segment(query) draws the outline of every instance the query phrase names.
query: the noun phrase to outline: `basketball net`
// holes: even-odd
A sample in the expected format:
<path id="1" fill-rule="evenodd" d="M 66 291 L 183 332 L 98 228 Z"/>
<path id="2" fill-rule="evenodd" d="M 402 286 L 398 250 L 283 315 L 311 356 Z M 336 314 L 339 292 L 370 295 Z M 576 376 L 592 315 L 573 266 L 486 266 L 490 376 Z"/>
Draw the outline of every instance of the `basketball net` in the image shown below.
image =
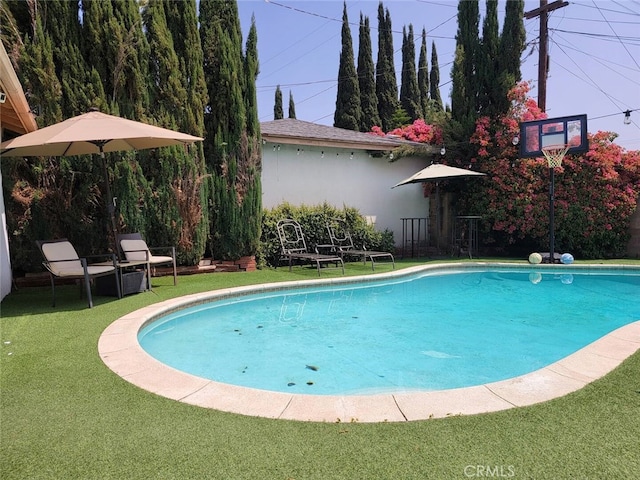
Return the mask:
<path id="1" fill-rule="evenodd" d="M 549 168 L 554 168 L 562 166 L 562 161 L 565 155 L 570 147 L 570 145 L 551 145 L 541 148 L 542 152 L 547 160 Z"/>

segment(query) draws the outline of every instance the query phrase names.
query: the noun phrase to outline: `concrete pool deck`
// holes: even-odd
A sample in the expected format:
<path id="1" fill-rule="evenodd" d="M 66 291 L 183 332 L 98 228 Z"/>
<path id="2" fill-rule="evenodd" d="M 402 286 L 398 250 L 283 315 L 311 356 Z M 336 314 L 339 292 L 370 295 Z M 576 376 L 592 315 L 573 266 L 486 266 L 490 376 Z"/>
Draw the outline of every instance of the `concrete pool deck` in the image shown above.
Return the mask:
<path id="1" fill-rule="evenodd" d="M 413 391 L 360 395 L 337 396 L 297 394 L 260 390 L 221 383 L 179 371 L 160 362 L 145 352 L 140 346 L 137 338 L 139 330 L 159 317 L 182 308 L 239 295 L 325 284 L 335 285 L 400 277 L 423 271 L 445 269 L 445 271 L 492 267 L 522 269 L 532 267 L 525 264 L 490 263 L 476 262 L 462 264 L 434 264 L 409 268 L 381 274 L 266 284 L 219 290 L 185 296 L 151 305 L 125 315 L 108 326 L 99 338 L 98 349 L 100 357 L 109 368 L 128 382 L 155 394 L 192 405 L 245 415 L 279 419 L 326 422 L 390 422 L 409 421 L 492 412 L 539 403 L 566 395 L 609 373 L 627 358 L 640 349 L 640 320 L 619 328 L 561 360 L 531 373 L 510 379 L 472 387 L 435 391 Z M 632 270 L 632 267 L 609 265 L 572 265 L 570 269 Z M 563 268 L 553 265 L 536 265 L 542 271 Z"/>

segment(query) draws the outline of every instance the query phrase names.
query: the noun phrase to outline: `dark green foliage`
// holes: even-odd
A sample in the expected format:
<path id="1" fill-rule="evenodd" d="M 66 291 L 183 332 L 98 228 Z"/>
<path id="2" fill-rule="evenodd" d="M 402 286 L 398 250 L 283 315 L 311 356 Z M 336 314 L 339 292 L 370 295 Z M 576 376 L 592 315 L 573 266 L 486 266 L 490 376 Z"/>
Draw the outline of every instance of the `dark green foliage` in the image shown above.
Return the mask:
<path id="1" fill-rule="evenodd" d="M 478 85 L 477 70 L 477 62 L 480 43 L 479 38 L 479 9 L 478 0 L 465 0 L 458 3 L 458 30 L 456 36 L 456 48 L 454 64 L 451 75 L 452 79 L 452 89 L 451 98 L 452 118 L 463 125 L 468 138 L 472 132 L 477 110 Z"/>
<path id="2" fill-rule="evenodd" d="M 360 92 L 361 122 L 359 130 L 363 132 L 369 132 L 374 125 L 380 125 L 376 92 L 375 67 L 373 62 L 369 18 L 360 14 L 359 37 L 359 45 L 357 71 L 358 80 Z"/>
<path id="3" fill-rule="evenodd" d="M 282 92 L 279 85 L 278 85 L 275 92 L 274 111 L 274 120 L 284 119 L 283 107 L 283 103 Z"/>
<path id="4" fill-rule="evenodd" d="M 402 64 L 400 98 L 400 104 L 409 116 L 411 122 L 423 117 L 423 112 L 421 104 L 415 65 L 415 45 L 414 38 L 413 27 L 410 23 L 408 30 L 403 26 Z"/>
<path id="5" fill-rule="evenodd" d="M 292 92 L 290 90 L 289 101 L 289 105 L 288 118 L 295 119 L 296 119 L 296 116 L 295 105 Z"/>
<path id="6" fill-rule="evenodd" d="M 244 243 L 239 246 L 235 252 L 236 258 L 240 256 L 255 255 L 258 251 L 261 232 L 261 220 L 262 200 L 261 177 L 262 166 L 261 161 L 261 138 L 257 105 L 256 81 L 259 71 L 257 44 L 258 44 L 257 31 L 254 16 L 252 21 L 245 48 L 245 65 L 246 89 L 245 93 L 247 114 L 247 133 L 245 150 L 241 151 L 244 162 L 244 167 L 240 180 L 245 183 L 241 186 L 241 192 L 244 196 L 239 224 L 242 226 Z M 289 110 L 290 118 L 295 118 L 295 109 L 291 92 Z M 242 189 L 246 190 L 245 194 Z"/>
<path id="7" fill-rule="evenodd" d="M 202 57 L 194 1 L 177 2 L 154 0 L 148 3 L 144 14 L 147 24 L 145 30 L 152 42 L 151 50 L 142 29 L 142 17 L 135 2 L 82 2 L 82 25 L 80 21 L 77 2 L 57 1 L 33 3 L 33 9 L 18 8 L 26 43 L 20 59 L 23 86 L 30 91 L 30 102 L 41 111 L 39 121 L 43 127 L 84 112 L 90 107 L 198 135 L 203 135 L 203 103 L 206 98 Z M 187 150 L 170 148 L 153 151 L 106 154 L 109 182 L 117 200 L 116 219 L 119 231 L 141 231 L 151 244 L 177 244 L 180 263 L 195 264 L 202 258 L 208 234 L 208 222 L 201 212 L 207 200 L 202 187 L 205 175 L 202 148 L 198 143 Z M 85 255 L 113 248 L 106 212 L 105 184 L 99 156 L 59 157 L 49 160 L 31 159 L 24 169 L 17 169 L 5 179 L 5 191 L 15 193 L 20 202 L 8 203 L 8 220 L 17 234 L 12 240 L 12 259 L 17 270 L 33 268 L 20 262 L 30 257 L 19 249 L 31 252 L 34 239 L 56 236 L 70 238 Z M 153 99 L 152 108 L 147 107 L 149 97 Z"/>
<path id="8" fill-rule="evenodd" d="M 357 131 L 359 130 L 362 117 L 360 101 L 360 90 L 355 66 L 351 33 L 348 20 L 346 2 L 343 7 L 342 36 L 342 47 L 339 65 L 336 106 L 334 116 L 334 127 Z"/>
<path id="9" fill-rule="evenodd" d="M 376 68 L 376 94 L 378 102 L 378 112 L 380 117 L 382 130 L 386 132 L 391 130 L 391 126 L 392 118 L 398 107 L 398 90 L 393 59 L 394 55 L 391 19 L 387 8 L 386 13 L 382 2 L 380 1 L 378 11 L 378 52 Z"/>
<path id="10" fill-rule="evenodd" d="M 356 246 L 366 245 L 367 249 L 373 250 L 393 252 L 394 248 L 393 232 L 386 230 L 382 232 L 376 231 L 373 226 L 369 225 L 357 209 L 346 206 L 340 209 L 326 203 L 320 205 L 310 206 L 306 205 L 294 206 L 286 202 L 271 209 L 263 209 L 261 245 L 258 263 L 264 265 L 278 266 L 280 257 L 281 247 L 277 231 L 277 222 L 283 219 L 290 218 L 301 224 L 308 250 L 313 251 L 316 245 L 330 244 L 327 228 L 327 222 L 333 218 L 344 219 Z"/>
<path id="11" fill-rule="evenodd" d="M 431 67 L 430 84 L 429 94 L 434 109 L 438 111 L 444 110 L 444 108 L 439 88 L 440 80 L 439 65 L 437 52 L 435 42 L 432 42 Z"/>
<path id="12" fill-rule="evenodd" d="M 175 2 L 170 0 L 163 0 L 165 18 L 179 64 L 181 82 L 185 89 L 186 101 L 184 105 L 177 107 L 173 117 L 179 130 L 198 136 L 204 136 L 204 106 L 208 98 L 203 67 L 203 55 L 198 28 L 195 0 Z M 204 253 L 209 235 L 209 220 L 206 207 L 209 196 L 203 145 L 199 141 L 186 151 L 182 149 L 172 149 L 175 153 L 175 162 L 182 166 L 171 179 L 171 187 L 178 216 L 175 220 L 179 223 L 178 254 L 179 261 L 191 265 L 197 264 Z"/>
<path id="13" fill-rule="evenodd" d="M 425 119 L 430 108 L 429 85 L 429 76 L 427 56 L 426 31 L 423 27 L 421 38 L 421 45 L 418 64 L 417 79 L 420 104 L 422 111 L 423 118 Z"/>
<path id="14" fill-rule="evenodd" d="M 411 117 L 404 108 L 398 107 L 394 113 L 390 120 L 390 130 L 393 130 L 397 128 L 401 128 L 408 125 L 412 123 Z"/>
<path id="15" fill-rule="evenodd" d="M 53 0 L 41 3 L 45 10 L 45 15 L 47 19 L 47 31 L 52 41 L 57 77 L 61 83 L 61 98 L 59 99 L 65 118 L 86 112 L 94 105 L 96 94 L 88 85 L 88 77 L 91 73 L 83 56 L 81 32 L 81 26 L 78 20 L 79 8 L 78 4 L 67 0 Z"/>
<path id="16" fill-rule="evenodd" d="M 500 112 L 506 112 L 508 108 L 508 101 L 505 94 L 517 83 L 521 80 L 521 56 L 526 44 L 526 32 L 524 26 L 524 0 L 511 0 L 506 2 L 504 23 L 499 42 L 500 55 L 498 61 L 500 76 L 499 81 L 501 86 L 505 93 L 504 99 L 500 99 L 503 103 L 500 107 Z"/>
<path id="17" fill-rule="evenodd" d="M 51 38 L 45 30 L 42 16 L 39 15 L 32 19 L 35 29 L 32 36 L 28 36 L 25 40 L 23 52 L 20 56 L 19 69 L 20 79 L 24 90 L 30 92 L 30 104 L 39 110 L 37 121 L 40 127 L 52 124 L 62 120 L 62 110 L 59 100 L 62 94 L 62 87 L 55 71 L 55 60 L 53 52 L 53 43 Z"/>
<path id="18" fill-rule="evenodd" d="M 510 0 L 506 2 L 505 11 L 505 18 L 500 41 L 500 61 L 501 69 L 513 77 L 514 84 L 521 80 L 521 55 L 525 48 L 526 36 L 523 19 L 524 15 L 524 0 Z"/>
<path id="19" fill-rule="evenodd" d="M 255 51 L 256 38 L 249 39 L 247 56 L 253 57 L 246 62 L 242 52 L 240 25 L 236 3 L 201 0 L 200 5 L 200 30 L 204 61 L 205 78 L 209 95 L 209 102 L 205 109 L 205 136 L 204 149 L 207 168 L 212 176 L 209 210 L 211 235 L 211 253 L 214 257 L 224 259 L 237 259 L 242 256 L 255 254 L 259 242 L 261 197 L 260 176 L 260 140 L 258 135 L 247 128 L 256 112 L 252 110 L 256 103 L 254 98 L 248 106 L 247 98 L 250 94 L 246 82 L 254 81 L 257 74 L 257 55 Z"/>
<path id="20" fill-rule="evenodd" d="M 203 55 L 200 37 L 195 0 L 186 0 L 180 1 L 164 0 L 165 18 L 173 40 L 174 49 L 179 61 L 187 96 L 187 101 L 178 119 L 178 125 L 181 131 L 187 132 L 197 136 L 204 136 L 204 107 L 207 103 L 208 99 L 203 67 Z"/>
<path id="21" fill-rule="evenodd" d="M 256 79 L 259 73 L 259 63 L 257 47 L 258 42 L 257 29 L 255 21 L 255 16 L 252 16 L 250 31 L 247 37 L 246 46 L 246 51 L 244 59 L 244 72 L 246 79 L 245 100 L 247 115 L 247 131 L 248 135 L 259 139 L 260 131 L 257 102 Z M 291 109 L 293 100 L 290 93 L 290 119 L 295 117 L 295 106 L 293 117 L 291 117 Z"/>
<path id="22" fill-rule="evenodd" d="M 503 89 L 500 81 L 501 73 L 499 69 L 500 55 L 499 47 L 498 14 L 497 10 L 498 6 L 498 0 L 486 0 L 486 11 L 483 26 L 482 40 L 478 54 L 477 67 L 478 91 L 478 114 L 492 117 L 500 113 L 506 113 L 507 103 L 507 90 Z"/>
<path id="23" fill-rule="evenodd" d="M 92 67 L 96 68 L 103 82 L 105 92 L 112 112 L 126 118 L 137 120 L 143 119 L 148 102 L 147 88 L 147 60 L 149 56 L 149 47 L 143 33 L 141 18 L 138 8 L 138 2 L 131 0 L 112 2 L 97 0 L 82 1 L 83 11 L 83 32 L 86 49 L 86 58 Z"/>

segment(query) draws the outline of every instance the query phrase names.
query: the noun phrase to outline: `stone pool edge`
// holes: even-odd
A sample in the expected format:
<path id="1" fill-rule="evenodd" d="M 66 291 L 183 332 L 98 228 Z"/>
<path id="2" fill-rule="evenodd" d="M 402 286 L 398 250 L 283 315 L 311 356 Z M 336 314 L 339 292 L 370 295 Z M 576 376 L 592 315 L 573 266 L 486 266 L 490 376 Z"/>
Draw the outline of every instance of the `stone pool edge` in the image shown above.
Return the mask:
<path id="1" fill-rule="evenodd" d="M 153 304 L 120 317 L 104 330 L 98 341 L 98 352 L 105 365 L 128 382 L 155 394 L 185 403 L 232 413 L 277 419 L 323 422 L 390 422 L 409 421 L 493 412 L 542 402 L 563 396 L 579 389 L 610 372 L 640 348 L 640 320 L 619 328 L 568 356 L 539 370 L 514 378 L 478 386 L 436 391 L 413 391 L 364 395 L 324 396 L 266 391 L 217 382 L 179 371 L 160 362 L 145 352 L 138 343 L 137 336 L 140 329 L 160 316 L 185 307 L 245 294 L 322 285 L 346 284 L 363 281 L 387 280 L 426 271 L 470 270 L 484 267 L 515 269 L 563 270 L 563 266 L 486 262 L 429 264 L 372 275 L 283 282 L 222 289 L 189 295 Z M 635 267 L 625 265 L 571 265 L 571 270 L 639 270 Z"/>

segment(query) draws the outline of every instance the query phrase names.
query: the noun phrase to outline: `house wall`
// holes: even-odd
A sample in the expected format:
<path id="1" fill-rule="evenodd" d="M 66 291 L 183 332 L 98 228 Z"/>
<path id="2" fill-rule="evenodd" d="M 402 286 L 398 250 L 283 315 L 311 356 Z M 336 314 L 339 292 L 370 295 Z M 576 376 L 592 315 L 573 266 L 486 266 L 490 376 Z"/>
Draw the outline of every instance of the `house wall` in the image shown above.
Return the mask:
<path id="1" fill-rule="evenodd" d="M 427 160 L 409 157 L 390 162 L 388 157 L 372 157 L 364 150 L 349 150 L 299 145 L 280 145 L 267 142 L 263 145 L 262 169 L 263 208 L 272 208 L 286 201 L 294 205 L 317 205 L 325 202 L 338 208 L 345 206 L 357 208 L 361 214 L 376 216 L 375 226 L 377 230 L 393 230 L 396 246 L 400 249 L 402 242 L 403 217 L 428 217 L 429 201 L 424 195 L 421 184 L 405 185 L 391 189 L 394 185 L 427 166 Z"/>

